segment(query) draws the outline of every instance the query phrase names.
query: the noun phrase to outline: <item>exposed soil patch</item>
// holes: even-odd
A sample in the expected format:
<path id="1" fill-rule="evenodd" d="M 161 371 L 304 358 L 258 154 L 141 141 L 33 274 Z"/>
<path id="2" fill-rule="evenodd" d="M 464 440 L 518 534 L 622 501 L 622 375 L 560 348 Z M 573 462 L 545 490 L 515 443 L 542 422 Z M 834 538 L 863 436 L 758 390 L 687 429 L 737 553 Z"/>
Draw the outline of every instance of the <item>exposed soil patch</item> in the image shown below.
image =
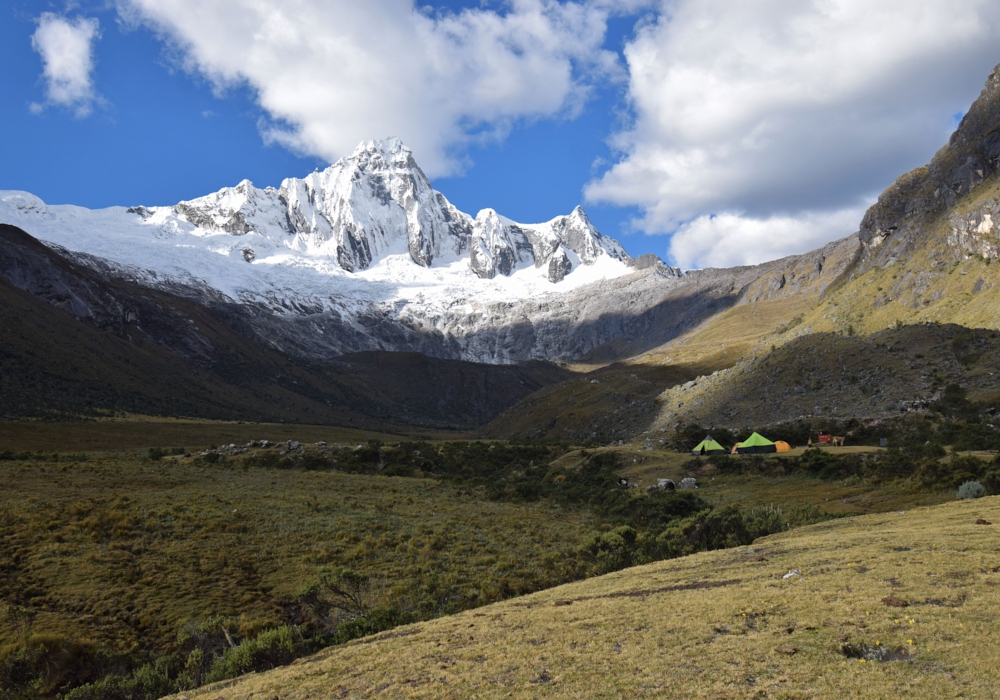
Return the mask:
<path id="1" fill-rule="evenodd" d="M 601 599 L 646 597 L 652 595 L 663 593 L 687 590 L 694 590 L 724 587 L 741 583 L 740 579 L 719 581 L 701 581 L 662 587 L 653 589 L 623 591 L 595 596 L 586 596 L 570 599 L 571 602 Z"/>
<path id="2" fill-rule="evenodd" d="M 584 596 L 554 601 L 554 606 L 564 606 L 579 602 L 592 600 L 622 598 L 642 598 L 657 594 L 677 591 L 707 589 L 724 587 L 741 583 L 741 578 L 721 581 L 701 581 L 684 584 L 680 584 L 651 589 L 629 590 L 593 596 Z M 521 607 L 537 607 L 541 603 L 515 604 Z"/>

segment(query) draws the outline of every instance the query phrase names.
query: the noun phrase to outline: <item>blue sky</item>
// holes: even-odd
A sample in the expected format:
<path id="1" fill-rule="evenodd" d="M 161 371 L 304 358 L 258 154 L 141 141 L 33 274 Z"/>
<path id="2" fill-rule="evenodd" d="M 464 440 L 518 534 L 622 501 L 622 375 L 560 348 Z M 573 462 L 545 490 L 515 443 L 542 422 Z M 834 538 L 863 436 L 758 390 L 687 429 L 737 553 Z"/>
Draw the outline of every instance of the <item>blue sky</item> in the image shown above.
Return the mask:
<path id="1" fill-rule="evenodd" d="M 752 263 L 810 249 L 855 231 L 866 206 L 899 174 L 926 162 L 942 144 L 1000 57 L 1000 5 L 986 0 L 923 0 L 920 14 L 905 0 L 887 0 L 875 8 L 858 0 L 832 0 L 825 5 L 766 0 L 735 4 L 724 0 L 522 0 L 414 5 L 408 0 L 297 0 L 270 5 L 260 0 L 125 0 L 62 4 L 35 0 L 11 0 L 0 11 L 0 59 L 4 66 L 0 112 L 0 189 L 28 190 L 48 202 L 88 206 L 169 204 L 200 196 L 248 178 L 261 187 L 326 166 L 362 139 L 401 136 L 440 191 L 470 215 L 488 206 L 515 220 L 536 223 L 583 205 L 599 230 L 620 239 L 632 255 L 652 252 L 685 267 Z M 37 33 L 50 24 L 74 28 L 92 53 L 93 67 L 61 86 L 84 91 L 65 97 L 52 77 L 61 34 L 45 42 Z"/>
<path id="2" fill-rule="evenodd" d="M 0 59 L 5 67 L 4 100 L 0 101 L 0 122 L 12 137 L 0 140 L 0 188 L 30 191 L 50 203 L 67 203 L 94 208 L 116 205 L 161 205 L 194 198 L 250 178 L 257 186 L 278 185 L 286 177 L 299 177 L 330 164 L 323 158 L 297 155 L 279 145 L 263 143 L 257 125 L 264 115 L 248 87 L 230 89 L 215 95 L 211 84 L 176 67 L 165 54 L 162 42 L 147 27 L 121 31 L 114 10 L 92 10 L 81 14 L 99 19 L 102 33 L 94 45 L 94 86 L 103 101 L 87 118 L 77 118 L 71 109 L 51 108 L 36 116 L 28 106 L 45 98 L 41 59 L 30 44 L 38 15 L 53 8 L 48 2 L 15 2 L 0 25 Z M 470 146 L 465 153 L 471 165 L 460 176 L 434 178 L 434 185 L 462 210 L 473 214 L 488 206 L 515 220 L 532 223 L 567 213 L 583 201 L 582 191 L 596 161 L 613 157 L 606 143 L 624 106 L 624 85 L 606 85 L 595 89 L 582 113 L 574 118 L 523 120 L 503 141 Z M 666 240 L 630 231 L 628 221 L 640 212 L 637 207 L 587 203 L 585 207 L 594 224 L 605 233 L 620 238 L 633 256 L 651 251 L 664 257 Z M 636 21 L 635 16 L 612 20 L 605 45 L 619 52 Z M 438 3 L 453 10 L 480 3 Z M 371 134 L 372 139 L 394 134 Z"/>

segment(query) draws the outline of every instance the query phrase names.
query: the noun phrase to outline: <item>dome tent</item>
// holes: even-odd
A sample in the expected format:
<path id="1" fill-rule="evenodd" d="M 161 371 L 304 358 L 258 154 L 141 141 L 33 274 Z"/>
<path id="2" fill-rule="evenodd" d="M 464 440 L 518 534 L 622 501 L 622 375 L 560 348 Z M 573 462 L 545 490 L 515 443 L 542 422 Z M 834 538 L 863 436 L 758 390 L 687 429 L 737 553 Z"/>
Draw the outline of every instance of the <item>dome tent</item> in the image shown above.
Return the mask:
<path id="1" fill-rule="evenodd" d="M 692 451 L 692 455 L 699 455 L 703 454 L 707 455 L 718 454 L 725 454 L 726 450 L 708 434 Z"/>
<path id="2" fill-rule="evenodd" d="M 743 441 L 737 449 L 738 453 L 742 454 L 755 453 L 773 453 L 777 451 L 776 444 L 755 432 L 749 437 Z"/>
<path id="3" fill-rule="evenodd" d="M 790 444 L 784 441 L 775 441 L 775 447 L 777 452 L 781 452 L 792 451 L 792 448 Z"/>

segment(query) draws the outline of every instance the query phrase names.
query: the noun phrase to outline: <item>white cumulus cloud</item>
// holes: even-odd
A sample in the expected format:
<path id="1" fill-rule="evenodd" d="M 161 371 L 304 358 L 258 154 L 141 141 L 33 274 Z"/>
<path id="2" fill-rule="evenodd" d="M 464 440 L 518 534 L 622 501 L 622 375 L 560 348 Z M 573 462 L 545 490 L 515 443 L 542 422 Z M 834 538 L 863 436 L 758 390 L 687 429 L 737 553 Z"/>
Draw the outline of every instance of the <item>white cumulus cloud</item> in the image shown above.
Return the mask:
<path id="1" fill-rule="evenodd" d="M 94 89 L 92 75 L 94 66 L 92 44 L 99 36 L 99 23 L 97 19 L 80 17 L 73 19 L 47 12 L 39 16 L 37 29 L 32 36 L 32 47 L 41 56 L 43 67 L 43 76 L 46 82 L 46 103 L 73 109 L 78 117 L 85 117 L 90 113 L 97 96 Z M 33 111 L 40 112 L 45 106 L 36 103 L 31 105 Z"/>
<path id="2" fill-rule="evenodd" d="M 219 89 L 242 84 L 251 86 L 272 122 L 261 127 L 265 137 L 301 152 L 333 160 L 349 152 L 362 140 L 396 134 L 413 149 L 420 163 L 433 177 L 462 170 L 462 148 L 473 139 L 502 137 L 517 120 L 573 115 L 580 109 L 594 80 L 623 79 L 625 74 L 614 53 L 602 49 L 609 14 L 642 4 L 601 1 L 512 0 L 499 11 L 477 7 L 456 13 L 434 13 L 419 9 L 412 0 L 133 0 L 119 0 L 122 16 L 155 29 L 172 44 L 186 68 L 207 77 Z"/>
<path id="3" fill-rule="evenodd" d="M 741 265 L 750 265 L 783 257 L 791 253 L 812 250 L 855 230 L 865 211 L 865 207 L 849 207 L 841 210 L 800 212 L 793 216 L 781 215 L 753 218 L 731 213 L 700 216 L 681 225 L 671 237 L 670 248 L 673 259 L 683 262 L 684 268 L 727 267 Z"/>
<path id="4" fill-rule="evenodd" d="M 1000 60 L 1000 4 L 993 0 L 772 0 L 664 0 L 657 17 L 641 26 L 625 49 L 634 122 L 611 141 L 621 154 L 619 161 L 586 188 L 588 200 L 641 207 L 644 213 L 635 226 L 649 233 L 674 233 L 668 250 L 680 266 L 741 264 L 801 251 L 856 230 L 864 205 L 901 173 L 927 161 L 955 126 L 955 118 L 978 94 L 991 68 Z"/>

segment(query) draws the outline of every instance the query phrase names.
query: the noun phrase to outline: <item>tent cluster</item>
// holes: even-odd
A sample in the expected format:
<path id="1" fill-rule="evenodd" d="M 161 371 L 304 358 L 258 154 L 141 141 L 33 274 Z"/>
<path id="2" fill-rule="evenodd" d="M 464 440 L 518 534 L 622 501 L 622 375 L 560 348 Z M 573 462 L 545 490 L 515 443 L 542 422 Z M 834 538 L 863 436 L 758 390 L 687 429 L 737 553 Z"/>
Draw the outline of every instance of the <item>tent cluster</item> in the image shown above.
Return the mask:
<path id="1" fill-rule="evenodd" d="M 792 447 L 786 441 L 771 441 L 755 432 L 750 437 L 734 446 L 731 451 L 727 450 L 709 435 L 692 450 L 692 455 L 703 455 L 726 454 L 727 452 L 743 454 L 770 453 L 791 451 Z"/>

